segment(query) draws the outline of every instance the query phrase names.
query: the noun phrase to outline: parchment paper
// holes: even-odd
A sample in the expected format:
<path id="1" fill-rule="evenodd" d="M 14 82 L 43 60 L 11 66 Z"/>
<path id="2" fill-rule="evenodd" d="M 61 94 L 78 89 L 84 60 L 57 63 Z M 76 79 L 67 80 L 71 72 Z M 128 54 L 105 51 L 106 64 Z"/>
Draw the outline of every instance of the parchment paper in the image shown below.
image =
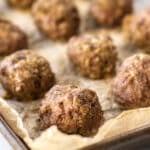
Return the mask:
<path id="1" fill-rule="evenodd" d="M 53 42 L 44 38 L 38 31 L 35 26 L 30 13 L 12 9 L 7 6 L 4 0 L 0 0 L 0 12 L 4 18 L 6 18 L 10 20 L 19 26 L 27 33 L 29 37 L 30 47 L 31 50 L 35 51 L 49 60 L 52 69 L 56 76 L 57 83 L 72 83 L 84 87 L 89 88 L 96 91 L 103 109 L 104 113 L 105 121 L 104 125 L 100 128 L 98 133 L 93 137 L 88 138 L 82 137 L 78 135 L 69 135 L 62 133 L 58 130 L 56 126 L 51 127 L 46 130 L 41 132 L 39 129 L 38 120 L 38 110 L 41 100 L 39 100 L 28 102 L 19 102 L 15 100 L 8 100 L 0 99 L 0 113 L 10 125 L 16 133 L 19 136 L 23 139 L 30 148 L 34 150 L 65 149 L 65 150 L 76 149 L 100 141 L 109 137 L 114 136 L 118 134 L 122 134 L 125 132 L 150 123 L 150 115 L 144 115 L 150 112 L 150 108 L 146 108 L 126 111 L 120 110 L 118 106 L 112 99 L 110 93 L 113 77 L 108 79 L 102 80 L 90 80 L 79 76 L 74 73 L 69 66 L 69 64 L 66 52 L 67 50 L 67 43 Z M 138 53 L 140 51 L 129 46 L 123 39 L 120 33 L 120 29 L 116 29 L 109 32 L 113 38 L 116 44 L 119 56 L 118 65 L 127 57 L 134 53 Z M 101 34 L 101 30 L 98 28 L 93 31 L 93 26 L 91 22 L 87 21 L 88 15 L 89 2 L 85 1 L 78 1 L 76 0 L 76 4 L 80 11 L 82 18 L 81 32 L 87 32 L 87 28 L 91 34 Z M 150 7 L 150 1 L 141 1 L 135 0 L 135 5 L 136 11 L 142 9 L 141 6 L 144 8 L 149 5 Z M 3 94 L 3 90 L 1 87 L 1 95 Z"/>

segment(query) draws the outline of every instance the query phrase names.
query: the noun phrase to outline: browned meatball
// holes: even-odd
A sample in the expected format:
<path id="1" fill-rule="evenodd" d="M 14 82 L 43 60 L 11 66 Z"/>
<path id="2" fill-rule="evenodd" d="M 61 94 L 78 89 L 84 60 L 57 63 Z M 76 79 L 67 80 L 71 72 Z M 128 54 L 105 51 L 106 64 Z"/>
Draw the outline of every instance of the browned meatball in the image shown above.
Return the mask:
<path id="1" fill-rule="evenodd" d="M 68 54 L 70 61 L 73 66 L 74 70 L 78 73 L 86 77 L 93 79 L 99 79 L 104 78 L 109 75 L 112 75 L 115 71 L 115 67 L 117 59 L 117 54 L 116 49 L 111 38 L 109 36 L 103 35 L 99 36 L 93 35 L 83 35 L 79 37 L 74 37 L 70 40 L 68 48 Z"/>
<path id="2" fill-rule="evenodd" d="M 51 126 L 53 125 L 57 125 L 58 129 L 68 134 L 79 134 L 83 136 L 90 136 L 95 134 L 103 121 L 103 113 L 96 94 L 94 91 L 87 89 L 82 89 L 78 87 L 71 85 L 56 85 L 48 92 L 45 98 L 42 103 L 42 105 L 40 108 L 40 121 L 42 128 L 46 128 Z"/>
<path id="3" fill-rule="evenodd" d="M 91 13 L 92 15 L 95 19 L 100 25 L 109 26 L 116 25 L 120 24 L 124 16 L 132 12 L 132 2 L 133 4 L 132 0 L 93 0 L 93 2 L 91 8 Z"/>
<path id="4" fill-rule="evenodd" d="M 113 93 L 115 97 L 115 99 L 122 107 L 129 108 L 143 107 L 150 106 L 150 57 L 149 55 L 141 54 L 136 54 L 126 59 L 120 68 L 120 69 L 114 81 L 113 88 Z"/>
<path id="5" fill-rule="evenodd" d="M 6 55 L 18 50 L 23 49 L 28 47 L 28 42 L 26 34 L 20 29 L 19 28 L 8 21 L 0 19 L 0 55 Z"/>
<path id="6" fill-rule="evenodd" d="M 62 40 L 70 38 L 72 35 L 77 34 L 79 27 L 79 23 L 80 21 L 78 12 L 76 8 L 72 3 L 71 1 L 65 0 L 38 0 L 34 5 L 32 11 L 33 16 L 37 25 L 41 31 L 51 39 L 56 40 Z"/>
<path id="7" fill-rule="evenodd" d="M 132 44 L 140 48 L 146 52 L 150 53 L 150 9 L 146 10 L 144 10 L 144 11 L 140 13 L 135 15 L 127 16 L 124 20 L 123 24 L 123 28 L 124 34 L 128 41 Z"/>
<path id="8" fill-rule="evenodd" d="M 36 0 L 7 0 L 9 4 L 13 6 L 13 7 L 20 8 L 27 8 L 31 7 L 32 3 Z"/>
<path id="9" fill-rule="evenodd" d="M 46 91 L 50 89 L 50 87 L 54 84 L 55 78 L 54 80 L 54 75 L 51 70 L 50 66 L 47 60 L 41 56 L 40 56 L 33 52 L 25 50 L 21 51 L 19 51 L 11 55 L 6 57 L 0 64 L 0 81 L 1 83 L 8 93 L 19 100 L 29 100 L 38 98 L 43 95 Z"/>

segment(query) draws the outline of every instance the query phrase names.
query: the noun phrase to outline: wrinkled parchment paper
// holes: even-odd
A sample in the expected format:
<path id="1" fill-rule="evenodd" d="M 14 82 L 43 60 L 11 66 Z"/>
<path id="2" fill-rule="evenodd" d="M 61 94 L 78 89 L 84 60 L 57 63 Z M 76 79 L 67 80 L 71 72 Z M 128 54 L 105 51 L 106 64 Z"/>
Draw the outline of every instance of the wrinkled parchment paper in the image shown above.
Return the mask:
<path id="1" fill-rule="evenodd" d="M 145 125 L 150 124 L 150 115 L 144 115 L 150 113 L 150 108 L 144 108 L 133 110 L 126 111 L 120 110 L 116 103 L 112 99 L 110 93 L 113 77 L 108 79 L 102 80 L 91 80 L 83 78 L 74 74 L 74 72 L 70 69 L 68 59 L 66 54 L 67 48 L 67 43 L 53 42 L 44 38 L 38 31 L 35 26 L 31 16 L 28 12 L 16 10 L 10 8 L 6 5 L 5 0 L 0 0 L 0 12 L 1 16 L 10 20 L 19 26 L 27 33 L 29 37 L 30 47 L 31 50 L 35 51 L 49 60 L 52 69 L 55 74 L 57 79 L 57 83 L 72 83 L 84 87 L 89 88 L 97 92 L 102 108 L 104 112 L 105 122 L 98 132 L 94 137 L 87 138 L 76 135 L 69 135 L 62 133 L 58 130 L 56 126 L 51 127 L 44 131 L 40 131 L 39 127 L 38 116 L 38 110 L 41 100 L 38 100 L 30 102 L 19 102 L 15 100 L 5 100 L 0 97 L 0 113 L 5 119 L 19 137 L 21 137 L 30 148 L 34 150 L 64 149 L 67 150 L 76 149 L 101 141 L 105 139 L 134 129 L 141 126 Z M 124 42 L 123 38 L 120 33 L 119 29 L 115 30 L 111 30 L 110 33 L 116 44 L 119 56 L 118 65 L 127 57 L 134 53 L 138 53 L 140 51 L 130 47 Z M 81 32 L 86 32 L 87 28 L 90 31 L 93 27 L 92 23 L 87 21 L 87 11 L 89 7 L 89 2 L 76 0 L 76 3 L 80 11 L 82 18 Z M 135 10 L 143 9 L 149 5 L 150 7 L 150 0 L 135 0 Z M 101 29 L 97 29 L 90 34 L 94 32 L 97 34 L 101 33 Z M 4 89 L 0 88 L 0 94 L 3 95 L 3 90 Z"/>

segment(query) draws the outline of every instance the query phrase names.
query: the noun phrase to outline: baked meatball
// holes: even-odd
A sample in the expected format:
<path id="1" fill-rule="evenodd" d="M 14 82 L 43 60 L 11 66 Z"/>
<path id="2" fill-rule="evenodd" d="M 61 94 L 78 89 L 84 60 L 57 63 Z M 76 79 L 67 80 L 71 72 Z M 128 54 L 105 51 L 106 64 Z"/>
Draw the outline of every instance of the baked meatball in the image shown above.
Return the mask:
<path id="1" fill-rule="evenodd" d="M 120 69 L 114 81 L 113 86 L 113 94 L 115 97 L 115 99 L 122 107 L 127 108 L 133 108 L 150 106 L 150 56 L 145 54 L 136 54 L 126 59 L 120 68 Z"/>
<path id="2" fill-rule="evenodd" d="M 101 25 L 108 26 L 117 25 L 121 23 L 124 16 L 132 12 L 132 2 L 133 4 L 132 0 L 94 0 L 91 5 L 91 14 L 96 21 Z"/>
<path id="3" fill-rule="evenodd" d="M 138 14 L 134 15 L 127 16 L 124 20 L 123 24 L 123 28 L 124 34 L 127 40 L 134 45 L 138 47 L 146 52 L 150 53 L 150 9 L 146 10 L 144 10 L 144 11 Z"/>
<path id="4" fill-rule="evenodd" d="M 83 76 L 93 79 L 98 79 L 105 78 L 105 76 L 112 75 L 115 71 L 115 67 L 117 59 L 117 54 L 116 49 L 112 40 L 110 36 L 104 35 L 99 36 L 97 35 L 82 35 L 79 37 L 73 37 L 69 42 L 68 51 L 68 55 L 71 63 L 75 71 Z"/>
<path id="5" fill-rule="evenodd" d="M 27 48 L 28 46 L 28 42 L 26 34 L 20 29 L 15 25 L 11 23 L 8 21 L 1 19 L 0 20 L 0 55 L 6 55 L 18 50 Z"/>
<path id="6" fill-rule="evenodd" d="M 56 85 L 49 91 L 44 99 L 40 108 L 40 118 L 41 128 L 45 128 L 49 127 L 53 125 L 57 125 L 58 129 L 68 134 L 79 134 L 83 136 L 89 136 L 94 135 L 97 131 L 103 120 L 103 115 L 100 104 L 99 103 L 98 98 L 95 92 L 91 90 L 87 89 L 82 89 L 76 86 L 72 85 Z"/>
<path id="7" fill-rule="evenodd" d="M 54 80 L 54 75 L 51 70 L 50 66 L 47 60 L 41 56 L 33 52 L 26 50 L 22 50 L 24 51 L 19 51 L 11 55 L 6 57 L 0 64 L 0 81 L 2 85 L 10 95 L 18 99 L 19 100 L 29 100 L 38 98 L 43 95 L 46 91 L 50 89 L 54 83 L 55 79 Z"/>
<path id="8" fill-rule="evenodd" d="M 65 0 L 38 0 L 34 5 L 32 11 L 33 16 L 36 23 L 39 29 L 52 40 L 65 40 L 71 37 L 72 35 L 77 34 L 79 27 L 79 23 L 80 21 L 78 12 L 76 8 L 72 3 L 71 1 Z"/>
<path id="9" fill-rule="evenodd" d="M 36 0 L 7 0 L 10 5 L 17 8 L 24 8 L 22 9 L 27 8 L 31 7 L 32 3 Z"/>

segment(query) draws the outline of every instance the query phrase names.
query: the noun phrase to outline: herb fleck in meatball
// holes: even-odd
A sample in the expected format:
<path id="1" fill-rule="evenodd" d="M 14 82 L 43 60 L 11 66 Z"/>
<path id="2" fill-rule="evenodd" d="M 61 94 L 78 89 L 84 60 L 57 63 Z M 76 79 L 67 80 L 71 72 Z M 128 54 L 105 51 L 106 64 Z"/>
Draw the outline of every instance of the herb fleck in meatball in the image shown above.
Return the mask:
<path id="1" fill-rule="evenodd" d="M 95 92 L 88 89 L 82 89 L 78 87 L 71 85 L 56 85 L 48 92 L 45 99 L 43 100 L 42 105 L 40 108 L 40 120 L 42 128 L 46 128 L 51 126 L 53 125 L 57 125 L 58 129 L 68 134 L 79 134 L 83 136 L 90 136 L 95 134 L 103 121 L 103 113 L 101 109 L 101 107 L 99 103 L 98 98 Z"/>
<path id="2" fill-rule="evenodd" d="M 41 96 L 48 90 L 53 86 L 55 79 L 54 80 L 54 75 L 51 70 L 50 66 L 47 60 L 41 56 L 33 52 L 25 50 L 21 51 L 19 51 L 11 55 L 6 57 L 0 64 L 0 81 L 2 85 L 7 92 L 11 95 L 19 100 L 29 100 L 38 98 Z"/>
<path id="3" fill-rule="evenodd" d="M 65 40 L 71 37 L 72 35 L 77 34 L 79 27 L 79 23 L 80 21 L 78 12 L 75 6 L 70 1 L 66 0 L 39 0 L 34 4 L 33 8 L 32 13 L 35 21 L 40 30 L 51 39 L 56 40 Z"/>
<path id="4" fill-rule="evenodd" d="M 149 55 L 141 54 L 136 54 L 126 59 L 120 68 L 120 69 L 114 81 L 113 86 L 113 95 L 115 96 L 115 100 L 123 107 L 128 108 L 134 108 L 141 107 L 150 106 L 150 57 Z"/>
<path id="5" fill-rule="evenodd" d="M 123 25 L 123 29 L 125 36 L 129 42 L 136 46 L 140 48 L 144 51 L 150 53 L 150 9 L 146 10 L 144 10 L 144 11 L 138 14 L 134 15 L 127 16 L 124 20 Z"/>
<path id="6" fill-rule="evenodd" d="M 71 63 L 75 71 L 83 76 L 93 79 L 99 79 L 104 78 L 109 75 L 111 75 L 115 72 L 115 68 L 117 59 L 117 54 L 116 49 L 111 38 L 109 36 L 103 35 L 99 36 L 93 35 L 83 35 L 79 37 L 74 37 L 70 40 L 68 48 L 68 55 Z"/>
<path id="7" fill-rule="evenodd" d="M 28 42 L 26 34 L 18 27 L 14 25 L 8 21 L 0 19 L 0 55 L 6 55 L 18 50 L 27 48 L 28 46 Z"/>
<path id="8" fill-rule="evenodd" d="M 132 12 L 132 2 L 133 4 L 132 0 L 93 0 L 91 8 L 91 13 L 92 15 L 95 19 L 100 25 L 109 26 L 116 25 L 121 23 L 124 16 Z"/>
<path id="9" fill-rule="evenodd" d="M 24 8 L 22 9 L 27 8 L 31 7 L 32 3 L 36 0 L 7 0 L 9 4 L 13 6 L 13 7 L 20 8 Z"/>

